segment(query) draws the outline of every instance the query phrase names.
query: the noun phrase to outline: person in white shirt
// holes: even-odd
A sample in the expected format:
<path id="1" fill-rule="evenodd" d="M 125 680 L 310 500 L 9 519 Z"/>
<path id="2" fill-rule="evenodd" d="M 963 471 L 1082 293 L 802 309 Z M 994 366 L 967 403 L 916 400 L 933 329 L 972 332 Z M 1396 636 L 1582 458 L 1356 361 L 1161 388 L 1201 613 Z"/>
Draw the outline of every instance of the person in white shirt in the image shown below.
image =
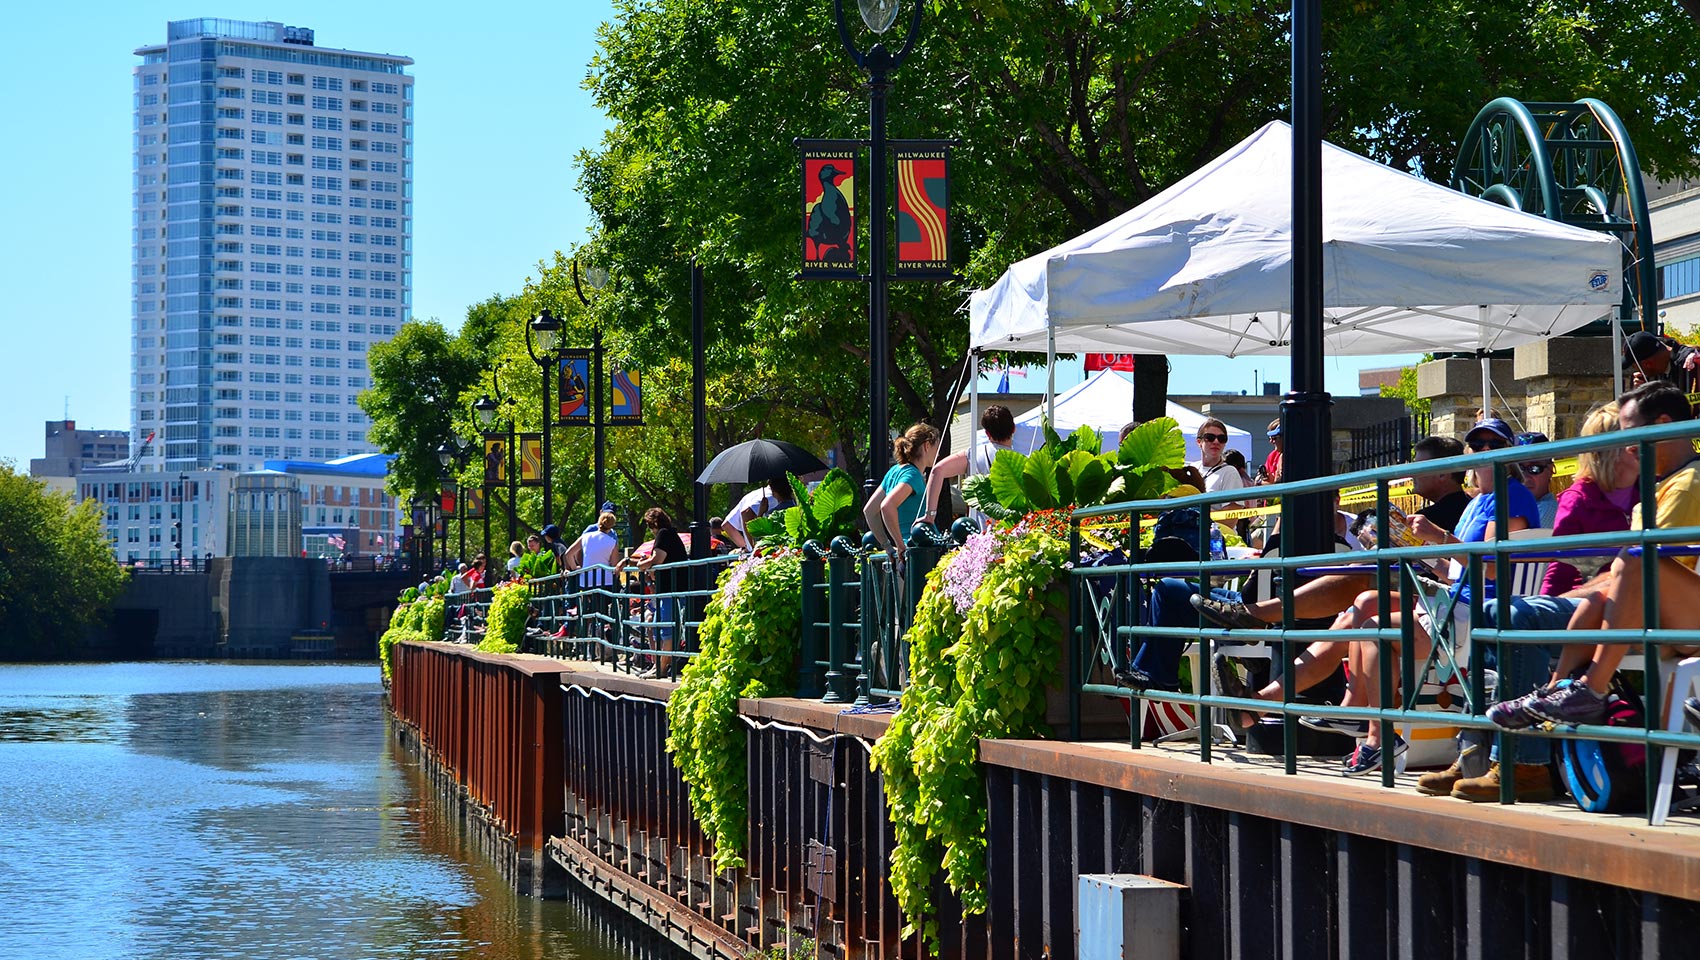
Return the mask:
<path id="1" fill-rule="evenodd" d="M 1220 420 L 1209 418 L 1200 423 L 1196 437 L 1201 454 L 1200 460 L 1187 463 L 1188 467 L 1196 468 L 1203 479 L 1205 492 L 1239 489 L 1246 487 L 1245 479 L 1240 470 L 1223 458 L 1229 438 L 1226 425 Z M 1215 508 L 1230 510 L 1243 506 L 1238 502 L 1217 504 Z"/>
<path id="2" fill-rule="evenodd" d="M 449 594 L 460 594 L 470 592 L 472 588 L 467 579 L 469 567 L 465 562 L 458 564 L 456 575 L 450 580 Z"/>
<path id="3" fill-rule="evenodd" d="M 614 532 L 617 518 L 613 512 L 601 512 L 598 517 L 597 524 L 574 541 L 565 554 L 568 572 L 575 572 L 585 568 L 595 568 L 584 571 L 582 583 L 583 587 L 606 586 L 613 582 L 613 567 L 617 559 L 618 539 Z"/>
<path id="4" fill-rule="evenodd" d="M 741 550 L 751 550 L 753 545 L 744 530 L 748 521 L 767 514 L 790 497 L 780 497 L 780 490 L 789 490 L 789 480 L 783 476 L 769 480 L 765 485 L 751 489 L 733 508 L 724 520 L 723 528 L 726 540 Z"/>
<path id="5" fill-rule="evenodd" d="M 979 444 L 977 448 L 954 453 L 937 461 L 929 472 L 925 494 L 925 508 L 921 518 L 931 523 L 936 517 L 937 505 L 944 485 L 947 481 L 966 475 L 985 475 L 990 473 L 991 464 L 999 450 L 1013 450 L 1013 438 L 1015 427 L 1013 416 L 1007 407 L 995 404 L 985 408 L 980 423 L 988 442 Z M 985 526 L 986 517 L 977 510 L 971 510 L 970 515 L 979 525 Z"/>

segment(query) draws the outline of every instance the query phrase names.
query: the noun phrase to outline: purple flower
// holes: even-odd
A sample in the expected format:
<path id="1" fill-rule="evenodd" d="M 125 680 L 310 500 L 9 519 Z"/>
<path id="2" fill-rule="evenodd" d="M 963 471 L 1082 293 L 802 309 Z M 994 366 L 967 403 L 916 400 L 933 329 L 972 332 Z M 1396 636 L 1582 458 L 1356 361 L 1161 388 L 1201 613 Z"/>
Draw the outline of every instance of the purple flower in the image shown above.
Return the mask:
<path id="1" fill-rule="evenodd" d="M 1002 546 L 998 537 L 992 530 L 971 535 L 954 554 L 943 575 L 943 589 L 951 599 L 959 614 L 965 615 L 973 605 L 975 592 L 984 578 L 985 572 L 1001 555 Z"/>

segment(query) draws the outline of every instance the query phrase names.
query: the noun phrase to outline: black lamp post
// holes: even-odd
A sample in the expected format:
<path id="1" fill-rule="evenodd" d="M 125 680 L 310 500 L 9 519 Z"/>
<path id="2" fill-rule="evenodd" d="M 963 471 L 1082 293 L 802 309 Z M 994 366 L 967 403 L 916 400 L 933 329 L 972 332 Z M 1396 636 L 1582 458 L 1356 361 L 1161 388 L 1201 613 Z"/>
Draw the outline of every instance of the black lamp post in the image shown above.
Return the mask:
<path id="1" fill-rule="evenodd" d="M 840 41 L 855 63 L 870 75 L 867 86 L 870 115 L 870 254 L 868 315 L 870 371 L 870 456 L 871 476 L 865 489 L 869 490 L 880 481 L 889 465 L 888 380 L 886 184 L 887 170 L 886 113 L 891 73 L 901 65 L 912 51 L 920 23 L 922 2 L 914 0 L 907 35 L 895 56 L 879 40 L 865 54 L 853 44 L 844 16 L 843 0 L 834 0 L 834 11 Z M 857 0 L 863 23 L 877 35 L 882 35 L 895 24 L 903 0 Z"/>
<path id="2" fill-rule="evenodd" d="M 422 575 L 429 573 L 432 566 L 431 548 L 431 515 L 429 501 L 423 497 L 416 495 L 410 504 L 413 526 L 412 546 L 415 566 Z"/>
<path id="3" fill-rule="evenodd" d="M 448 441 L 438 447 L 437 454 L 440 465 L 447 473 L 446 480 L 455 484 L 455 516 L 458 534 L 458 550 L 457 559 L 464 562 L 466 551 L 464 522 L 465 518 L 464 497 L 456 474 L 464 467 L 468 455 L 472 449 L 472 445 L 461 443 L 458 438 L 451 437 Z M 447 539 L 446 520 L 445 516 L 444 550 L 446 554 Z"/>
<path id="4" fill-rule="evenodd" d="M 1291 391 L 1281 401 L 1283 435 L 1287 438 L 1283 458 L 1283 479 L 1300 480 L 1331 474 L 1331 398 L 1326 391 L 1323 340 L 1322 180 L 1321 173 L 1322 110 L 1321 75 L 1321 0 L 1294 0 L 1292 7 L 1292 251 Z M 1327 553 L 1331 548 L 1333 530 L 1326 493 L 1290 497 L 1284 529 L 1291 531 L 1285 550 L 1290 555 Z"/>
<path id="5" fill-rule="evenodd" d="M 600 319 L 598 317 L 593 336 L 592 359 L 592 403 L 594 459 L 594 484 L 596 510 L 606 501 L 605 468 L 604 361 L 604 352 Z M 605 268 L 591 264 L 584 269 L 582 278 L 593 290 L 600 291 L 608 284 L 609 274 Z M 583 290 L 577 258 L 573 262 L 574 291 L 587 310 L 591 305 Z"/>
<path id="6" fill-rule="evenodd" d="M 555 372 L 557 346 L 562 325 L 545 306 L 526 328 L 526 348 L 533 361 L 540 365 L 542 376 L 542 453 L 543 517 L 540 529 L 553 522 L 551 426 L 555 418 L 551 405 L 550 379 Z M 534 335 L 537 347 L 533 348 Z"/>

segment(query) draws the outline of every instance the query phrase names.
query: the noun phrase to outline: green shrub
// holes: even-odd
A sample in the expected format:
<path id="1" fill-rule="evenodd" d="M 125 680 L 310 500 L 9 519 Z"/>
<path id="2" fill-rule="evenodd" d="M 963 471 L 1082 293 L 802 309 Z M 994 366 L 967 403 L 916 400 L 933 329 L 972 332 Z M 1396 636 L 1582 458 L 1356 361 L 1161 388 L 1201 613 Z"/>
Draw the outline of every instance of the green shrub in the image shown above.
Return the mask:
<path id="1" fill-rule="evenodd" d="M 699 633 L 699 654 L 685 666 L 679 687 L 670 698 L 668 750 L 688 785 L 690 805 L 698 822 L 715 843 L 715 863 L 720 869 L 743 867 L 742 851 L 747 840 L 747 742 L 737 708 L 739 697 L 788 696 L 793 690 L 800 635 L 801 557 L 794 550 L 748 558 L 720 575 L 718 592 L 707 607 Z"/>
<path id="2" fill-rule="evenodd" d="M 530 589 L 522 581 L 495 586 L 486 617 L 486 633 L 476 648 L 481 651 L 495 653 L 513 653 L 519 651 L 529 614 Z"/>

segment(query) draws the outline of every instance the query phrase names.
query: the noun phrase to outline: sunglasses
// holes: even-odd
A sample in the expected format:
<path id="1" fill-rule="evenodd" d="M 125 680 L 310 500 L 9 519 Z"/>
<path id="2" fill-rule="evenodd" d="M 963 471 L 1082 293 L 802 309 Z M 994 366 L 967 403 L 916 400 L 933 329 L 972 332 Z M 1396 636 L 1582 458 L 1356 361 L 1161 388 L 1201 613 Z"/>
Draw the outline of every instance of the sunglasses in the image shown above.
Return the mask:
<path id="1" fill-rule="evenodd" d="M 1528 463 L 1520 465 L 1525 474 L 1538 476 L 1547 473 L 1551 470 L 1553 465 L 1549 463 Z"/>
<path id="2" fill-rule="evenodd" d="M 1496 439 L 1490 439 L 1488 440 L 1469 440 L 1465 443 L 1471 451 L 1478 451 L 1503 449 L 1510 446 L 1502 440 Z"/>
<path id="3" fill-rule="evenodd" d="M 1224 443 L 1228 442 L 1228 436 L 1224 434 L 1210 433 L 1201 433 L 1196 436 L 1199 442 L 1207 442 Z"/>

